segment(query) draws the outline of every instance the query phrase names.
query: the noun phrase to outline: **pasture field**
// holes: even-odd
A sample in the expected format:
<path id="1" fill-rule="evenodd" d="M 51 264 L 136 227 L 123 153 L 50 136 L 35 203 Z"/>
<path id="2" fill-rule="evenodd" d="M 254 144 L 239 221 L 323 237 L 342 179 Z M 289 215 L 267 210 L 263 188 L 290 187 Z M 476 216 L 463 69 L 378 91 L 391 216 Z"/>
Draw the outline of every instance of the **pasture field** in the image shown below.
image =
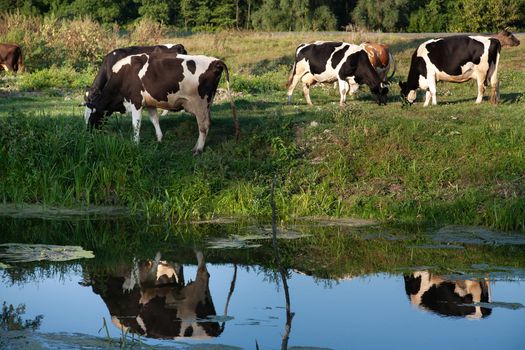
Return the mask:
<path id="1" fill-rule="evenodd" d="M 162 42 L 181 42 L 190 53 L 212 55 L 224 59 L 232 72 L 233 87 L 242 133 L 239 142 L 234 141 L 230 104 L 219 94 L 212 109 L 212 124 L 204 153 L 196 158 L 190 152 L 198 136 L 195 118 L 187 113 L 173 113 L 161 118 L 161 127 L 165 135 L 163 142 L 157 144 L 153 127 L 145 113 L 138 147 L 131 140 L 131 116 L 112 115 L 101 132 L 88 133 L 84 124 L 82 102 L 83 86 L 92 82 L 98 68 L 90 66 L 80 71 L 61 66 L 39 71 L 32 71 L 16 77 L 2 75 L 0 82 L 0 200 L 5 204 L 35 204 L 48 208 L 53 207 L 85 209 L 97 206 L 126 207 L 153 220 L 185 221 L 230 216 L 249 218 L 269 218 L 271 213 L 268 201 L 272 179 L 277 176 L 276 199 L 280 219 L 287 223 L 306 216 L 372 218 L 384 223 L 481 225 L 505 231 L 525 231 L 525 79 L 524 46 L 502 50 L 499 73 L 501 102 L 496 106 L 487 103 L 475 105 L 476 89 L 474 81 L 461 84 L 438 83 L 438 106 L 423 108 L 421 98 L 412 107 L 401 104 L 397 82 L 406 78 L 412 52 L 419 43 L 432 35 L 325 33 L 220 33 L 165 38 Z M 329 85 L 312 87 L 313 108 L 306 105 L 300 87 L 295 89 L 293 105 L 286 105 L 286 84 L 296 45 L 313 40 L 379 41 L 390 45 L 397 61 L 397 69 L 391 85 L 388 106 L 378 106 L 372 99 L 368 88 L 364 85 L 343 109 L 338 106 L 338 91 Z"/>

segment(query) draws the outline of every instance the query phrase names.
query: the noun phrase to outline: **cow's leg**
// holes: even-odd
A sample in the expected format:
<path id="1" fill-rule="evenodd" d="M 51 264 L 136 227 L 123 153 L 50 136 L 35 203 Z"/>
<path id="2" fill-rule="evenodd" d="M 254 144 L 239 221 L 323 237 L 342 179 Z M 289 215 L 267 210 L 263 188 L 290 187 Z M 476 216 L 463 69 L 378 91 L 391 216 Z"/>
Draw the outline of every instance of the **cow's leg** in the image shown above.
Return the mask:
<path id="1" fill-rule="evenodd" d="M 166 109 L 162 111 L 161 116 L 165 116 L 166 115 L 170 112 L 168 111 L 170 110 Z"/>
<path id="2" fill-rule="evenodd" d="M 340 99 L 340 106 L 344 106 L 346 102 L 346 94 L 348 93 L 349 89 L 349 85 L 347 81 L 339 79 L 338 81 L 339 85 Z"/>
<path id="3" fill-rule="evenodd" d="M 485 87 L 484 82 L 485 79 L 479 76 L 478 76 L 476 80 L 477 80 L 478 90 L 477 98 L 475 102 L 477 104 L 481 103 L 483 100 L 483 96 L 485 91 Z"/>
<path id="4" fill-rule="evenodd" d="M 428 92 L 430 92 L 431 97 L 432 101 L 432 105 L 436 105 L 437 104 L 436 95 L 436 84 L 435 75 L 432 74 L 432 75 L 427 76 Z M 428 106 L 429 102 L 426 98 L 424 105 L 425 107 Z"/>
<path id="5" fill-rule="evenodd" d="M 148 107 L 148 111 L 150 119 L 150 120 L 154 126 L 158 142 L 161 142 L 163 137 L 162 131 L 161 131 L 159 122 L 159 118 L 157 113 L 157 109 L 154 107 Z"/>
<path id="6" fill-rule="evenodd" d="M 496 62 L 496 66 L 494 71 L 490 79 L 491 88 L 490 103 L 495 104 L 499 103 L 499 85 L 498 74 L 499 58 L 499 54 L 498 54 Z"/>
<path id="7" fill-rule="evenodd" d="M 424 106 L 428 106 L 431 100 L 431 93 L 428 89 L 426 92 Z"/>
<path id="8" fill-rule="evenodd" d="M 311 100 L 309 92 L 311 86 L 315 85 L 316 81 L 313 75 L 309 73 L 307 73 L 302 77 L 303 87 L 303 93 L 306 101 L 308 105 L 313 105 L 312 101 Z"/>
<path id="9" fill-rule="evenodd" d="M 136 144 L 140 143 L 139 142 L 139 138 L 141 122 L 141 116 L 142 108 L 137 109 L 133 106 L 131 109 L 133 127 L 134 131 L 133 139 Z"/>
<path id="10" fill-rule="evenodd" d="M 190 101 L 185 101 L 183 104 L 183 108 L 188 112 L 196 116 L 199 132 L 199 136 L 197 142 L 192 150 L 194 155 L 197 155 L 203 152 L 203 150 L 210 125 L 210 105 L 206 101 L 197 98 Z"/>
<path id="11" fill-rule="evenodd" d="M 293 92 L 296 86 L 300 80 L 302 76 L 296 73 L 291 81 L 291 82 L 288 87 L 287 96 L 287 103 L 291 105 Z"/>

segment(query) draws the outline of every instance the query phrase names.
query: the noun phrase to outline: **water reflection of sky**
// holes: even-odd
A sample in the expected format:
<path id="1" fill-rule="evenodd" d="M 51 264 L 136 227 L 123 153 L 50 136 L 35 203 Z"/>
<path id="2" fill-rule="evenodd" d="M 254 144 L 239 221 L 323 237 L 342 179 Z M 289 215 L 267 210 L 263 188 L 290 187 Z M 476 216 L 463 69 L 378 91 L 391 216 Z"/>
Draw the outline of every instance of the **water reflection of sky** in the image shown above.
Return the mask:
<path id="1" fill-rule="evenodd" d="M 292 310 L 295 314 L 292 324 L 289 346 L 303 346 L 339 349 L 388 349 L 409 348 L 440 349 L 444 346 L 465 349 L 522 349 L 525 343 L 525 309 L 513 310 L 495 307 L 489 317 L 476 320 L 454 317 L 444 317 L 421 309 L 411 304 L 405 292 L 403 276 L 382 274 L 361 277 L 328 284 L 323 281 L 315 281 L 312 277 L 293 273 L 289 283 Z M 92 288 L 79 285 L 82 273 L 77 271 L 63 278 L 50 278 L 18 286 L 1 286 L 0 298 L 15 306 L 22 303 L 27 304 L 25 318 L 33 318 L 39 314 L 45 315 L 39 332 L 68 332 L 104 336 L 105 332 L 97 333 L 102 325 L 102 317 L 106 318 L 112 336 L 118 337 L 121 331 L 111 324 L 108 309 L 99 295 L 93 293 Z M 254 349 L 256 339 L 261 349 L 279 349 L 285 322 L 284 293 L 281 287 L 256 268 L 239 267 L 235 289 L 229 305 L 228 315 L 235 317 L 226 323 L 225 329 L 218 339 L 193 341 L 184 339 L 184 343 L 218 343 Z M 233 274 L 233 265 L 207 265 L 210 276 L 210 291 L 217 314 L 222 316 Z M 498 281 L 491 283 L 492 301 L 525 304 L 525 284 L 521 282 Z M 194 279 L 197 266 L 185 266 L 185 279 Z M 149 344 L 170 343 L 165 341 L 147 340 Z"/>

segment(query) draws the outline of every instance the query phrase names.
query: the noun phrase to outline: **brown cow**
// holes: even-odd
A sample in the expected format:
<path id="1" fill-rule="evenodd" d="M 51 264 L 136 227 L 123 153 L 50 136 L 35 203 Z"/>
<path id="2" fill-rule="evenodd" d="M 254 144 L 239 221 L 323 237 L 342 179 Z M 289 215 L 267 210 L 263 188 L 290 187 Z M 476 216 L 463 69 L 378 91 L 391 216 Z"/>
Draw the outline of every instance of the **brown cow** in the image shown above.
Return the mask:
<path id="1" fill-rule="evenodd" d="M 496 38 L 501 44 L 501 48 L 519 46 L 520 42 L 511 32 L 506 29 L 505 29 L 503 30 L 502 30 L 498 33 L 489 35 L 489 37 Z"/>
<path id="2" fill-rule="evenodd" d="M 7 71 L 20 72 L 24 72 L 24 67 L 21 49 L 18 45 L 12 44 L 6 44 L 0 43 L 0 67 Z"/>
<path id="3" fill-rule="evenodd" d="M 393 69 L 392 73 L 388 79 L 391 79 L 395 72 L 395 62 L 393 56 L 390 52 L 388 46 L 382 44 L 376 43 L 365 42 L 361 44 L 361 45 L 367 54 L 371 64 L 378 73 L 382 81 L 386 81 L 386 76 L 391 67 Z"/>

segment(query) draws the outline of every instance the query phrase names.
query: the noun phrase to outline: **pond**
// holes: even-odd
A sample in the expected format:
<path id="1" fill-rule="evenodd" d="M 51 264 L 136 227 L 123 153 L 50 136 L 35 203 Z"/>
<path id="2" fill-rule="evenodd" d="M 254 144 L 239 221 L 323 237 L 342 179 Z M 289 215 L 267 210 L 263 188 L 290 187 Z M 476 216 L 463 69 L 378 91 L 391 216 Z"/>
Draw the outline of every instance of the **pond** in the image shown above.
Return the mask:
<path id="1" fill-rule="evenodd" d="M 415 348 L 436 349 L 454 344 L 453 348 L 500 349 L 521 349 L 525 343 L 525 239 L 524 235 L 493 232 L 484 229 L 455 227 L 425 228 L 383 227 L 364 222 L 326 222 L 315 220 L 279 228 L 275 245 L 269 225 L 231 222 L 190 225 L 151 225 L 127 218 L 63 219 L 2 217 L 0 221 L 0 301 L 3 305 L 0 332 L 0 348 L 113 348 L 244 349 L 380 349 Z"/>

